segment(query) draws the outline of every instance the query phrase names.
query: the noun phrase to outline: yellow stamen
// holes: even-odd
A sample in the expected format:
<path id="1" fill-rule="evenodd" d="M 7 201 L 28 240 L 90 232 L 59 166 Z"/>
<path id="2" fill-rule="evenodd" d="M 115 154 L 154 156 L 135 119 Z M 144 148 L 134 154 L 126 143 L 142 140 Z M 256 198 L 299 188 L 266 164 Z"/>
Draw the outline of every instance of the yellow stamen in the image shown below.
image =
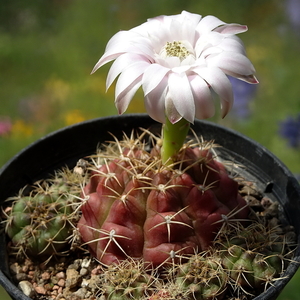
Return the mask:
<path id="1" fill-rule="evenodd" d="M 179 57 L 181 61 L 185 59 L 190 53 L 189 52 L 185 46 L 183 46 L 182 42 L 178 41 L 175 41 L 171 42 L 167 42 L 165 46 L 166 55 L 170 57 Z"/>

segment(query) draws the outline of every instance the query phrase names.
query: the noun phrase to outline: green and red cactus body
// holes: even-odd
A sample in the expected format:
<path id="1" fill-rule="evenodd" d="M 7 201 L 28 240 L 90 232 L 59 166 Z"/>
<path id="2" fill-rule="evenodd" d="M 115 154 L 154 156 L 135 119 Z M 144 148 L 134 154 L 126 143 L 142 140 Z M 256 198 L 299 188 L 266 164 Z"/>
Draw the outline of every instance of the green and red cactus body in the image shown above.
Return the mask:
<path id="1" fill-rule="evenodd" d="M 178 257 L 205 250 L 210 246 L 222 224 L 224 217 L 236 210 L 234 218 L 239 219 L 246 219 L 250 213 L 245 201 L 238 193 L 238 184 L 228 174 L 223 164 L 214 159 L 210 151 L 197 148 L 183 148 L 172 167 L 162 165 L 157 148 L 150 153 L 144 150 L 144 143 L 141 147 L 135 143 L 133 147 L 119 147 L 121 153 L 116 153 L 114 158 L 111 154 L 103 154 L 105 163 L 92 171 L 90 182 L 86 186 L 82 197 L 88 199 L 82 207 L 83 215 L 78 225 L 83 241 L 88 244 L 94 255 L 103 263 L 107 265 L 128 258 L 142 258 L 156 267 L 175 259 L 172 254 L 176 253 Z"/>

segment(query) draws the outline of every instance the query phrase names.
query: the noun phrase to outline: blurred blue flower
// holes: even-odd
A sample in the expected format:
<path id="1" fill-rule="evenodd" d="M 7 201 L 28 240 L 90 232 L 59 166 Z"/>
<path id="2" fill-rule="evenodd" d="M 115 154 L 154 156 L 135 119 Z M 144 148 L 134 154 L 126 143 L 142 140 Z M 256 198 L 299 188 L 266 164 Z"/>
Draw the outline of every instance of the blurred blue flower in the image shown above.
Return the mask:
<path id="1" fill-rule="evenodd" d="M 289 146 L 295 148 L 300 147 L 300 113 L 294 118 L 290 117 L 290 116 L 280 123 L 280 125 L 279 134 L 288 141 Z"/>
<path id="2" fill-rule="evenodd" d="M 251 112 L 250 111 L 249 104 L 250 102 L 254 97 L 257 87 L 257 85 L 247 83 L 247 82 L 239 80 L 233 77 L 229 76 L 228 76 L 230 81 L 232 85 L 234 97 L 234 104 L 232 109 L 231 114 L 240 119 L 244 119 L 248 118 Z"/>

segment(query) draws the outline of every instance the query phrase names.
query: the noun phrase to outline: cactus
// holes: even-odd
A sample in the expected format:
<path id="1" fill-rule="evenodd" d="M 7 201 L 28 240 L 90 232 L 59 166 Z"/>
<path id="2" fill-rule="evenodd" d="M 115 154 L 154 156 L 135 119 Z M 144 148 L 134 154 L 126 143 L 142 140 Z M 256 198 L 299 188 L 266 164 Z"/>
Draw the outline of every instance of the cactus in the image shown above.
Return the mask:
<path id="1" fill-rule="evenodd" d="M 224 164 L 217 159 L 213 144 L 192 141 L 184 145 L 178 154 L 174 157 L 171 164 L 163 164 L 160 157 L 159 139 L 151 135 L 153 148 L 148 147 L 143 133 L 138 139 L 126 137 L 121 141 L 116 141 L 108 144 L 95 155 L 91 157 L 90 178 L 81 195 L 83 203 L 81 207 L 82 216 L 77 225 L 83 241 L 88 246 L 91 253 L 109 270 L 113 268 L 120 274 L 126 273 L 122 266 L 134 261 L 143 261 L 145 272 L 156 269 L 154 282 L 143 276 L 136 282 L 125 287 L 116 283 L 107 285 L 107 280 L 103 294 L 110 299 L 129 299 L 134 290 L 134 297 L 153 300 L 166 299 L 222 299 L 227 295 L 237 293 L 246 297 L 272 284 L 283 273 L 289 251 L 285 237 L 277 223 L 272 218 L 277 215 L 276 204 L 260 195 L 256 195 L 262 205 L 271 206 L 263 212 L 251 211 L 245 199 L 250 199 L 249 189 L 256 189 L 248 183 L 239 182 L 232 177 Z"/>
<path id="2" fill-rule="evenodd" d="M 149 295 L 154 287 L 155 282 L 155 278 L 154 274 L 147 272 L 142 261 L 138 260 L 129 259 L 123 261 L 119 264 L 112 264 L 107 268 L 103 268 L 100 281 L 101 291 L 102 295 L 105 295 L 105 299 L 117 300 L 136 299 L 141 299 Z"/>
<path id="3" fill-rule="evenodd" d="M 206 253 L 198 255 L 194 255 L 190 257 L 187 263 L 179 265 L 177 275 L 176 273 L 175 282 L 177 286 L 182 286 L 185 291 L 189 294 L 189 299 L 207 300 L 210 299 L 222 299 L 228 283 L 227 274 L 222 265 L 217 253 L 212 254 L 208 255 Z"/>
<path id="4" fill-rule="evenodd" d="M 258 291 L 262 291 L 276 280 L 285 270 L 287 258 L 291 255 L 289 248 L 281 231 L 278 227 L 270 229 L 260 222 L 254 222 L 245 228 L 238 226 L 236 228 L 226 229 L 227 232 L 222 233 L 215 242 L 215 247 L 220 250 L 220 255 L 223 267 L 227 270 L 231 282 L 234 288 L 245 294 L 254 295 Z"/>
<path id="5" fill-rule="evenodd" d="M 155 147 L 149 152 L 142 136 L 136 140 L 128 138 L 107 147 L 107 151 L 100 151 L 98 159 L 103 163 L 92 167 L 90 182 L 85 186 L 82 198 L 87 199 L 81 208 L 83 215 L 78 225 L 83 241 L 88 244 L 93 255 L 104 264 L 109 265 L 128 258 L 138 259 L 142 258 L 156 267 L 160 266 L 169 261 L 173 252 L 183 255 L 190 255 L 195 253 L 195 249 L 203 251 L 209 248 L 222 224 L 222 217 L 229 214 L 234 210 L 236 219 L 244 219 L 248 218 L 249 209 L 245 201 L 238 193 L 238 183 L 229 176 L 223 164 L 214 159 L 210 144 L 186 145 L 181 149 L 172 166 L 162 165 L 159 148 Z"/>
<path id="6" fill-rule="evenodd" d="M 89 157 L 89 163 L 81 159 L 73 171 L 66 169 L 57 172 L 54 177 L 36 183 L 29 194 L 22 190 L 7 213 L 6 231 L 17 254 L 45 257 L 47 262 L 54 256 L 67 254 L 76 239 L 81 238 L 80 248 L 88 248 L 90 252 L 101 264 L 98 295 L 106 299 L 120 299 L 165 300 L 181 299 L 220 300 L 233 295 L 247 299 L 269 286 L 280 277 L 286 266 L 286 261 L 292 259 L 290 244 L 293 243 L 293 231 L 285 232 L 278 220 L 278 204 L 260 194 L 253 183 L 235 180 L 227 169 L 226 164 L 220 162 L 215 154 L 214 144 L 194 141 L 185 144 L 169 165 L 162 163 L 159 146 L 161 141 L 146 130 L 136 140 L 132 136 L 103 145 L 96 154 Z M 148 133 L 151 142 L 145 142 Z M 248 202 L 253 204 L 254 209 L 250 209 Z"/>
<path id="7" fill-rule="evenodd" d="M 38 255 L 48 259 L 55 255 L 65 255 L 66 246 L 71 239 L 79 217 L 78 210 L 79 201 L 74 197 L 81 194 L 80 184 L 82 181 L 82 176 L 74 173 L 67 169 L 59 172 L 51 179 L 36 182 L 28 195 L 25 195 L 22 189 L 17 197 L 13 198 L 13 202 L 11 210 L 7 213 L 6 226 L 6 231 L 11 240 L 12 248 L 16 250 L 19 255 L 24 255 L 34 257 Z"/>

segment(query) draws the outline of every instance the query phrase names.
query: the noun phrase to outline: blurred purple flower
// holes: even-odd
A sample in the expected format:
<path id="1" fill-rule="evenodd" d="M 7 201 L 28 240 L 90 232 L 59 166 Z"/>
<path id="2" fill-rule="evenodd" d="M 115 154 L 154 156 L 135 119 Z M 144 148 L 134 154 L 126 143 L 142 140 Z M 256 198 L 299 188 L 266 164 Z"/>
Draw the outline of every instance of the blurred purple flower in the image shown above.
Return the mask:
<path id="1" fill-rule="evenodd" d="M 234 98 L 234 104 L 231 113 L 236 117 L 240 119 L 244 119 L 248 117 L 249 117 L 250 113 L 249 104 L 250 102 L 253 98 L 257 89 L 257 85 L 250 84 L 244 81 L 239 80 L 236 78 L 229 76 L 229 79 L 232 85 L 233 92 Z"/>
<path id="2" fill-rule="evenodd" d="M 300 24 L 300 0 L 286 0 L 286 13 L 292 27 L 295 31 L 295 32 L 299 34 Z"/>
<path id="3" fill-rule="evenodd" d="M 300 147 L 300 113 L 294 118 L 290 117 L 290 116 L 280 123 L 280 128 L 279 132 L 282 137 L 288 140 L 288 142 L 289 146 L 295 148 Z"/>
<path id="4" fill-rule="evenodd" d="M 6 135 L 10 132 L 12 127 L 12 123 L 9 117 L 0 117 L 0 137 Z"/>

